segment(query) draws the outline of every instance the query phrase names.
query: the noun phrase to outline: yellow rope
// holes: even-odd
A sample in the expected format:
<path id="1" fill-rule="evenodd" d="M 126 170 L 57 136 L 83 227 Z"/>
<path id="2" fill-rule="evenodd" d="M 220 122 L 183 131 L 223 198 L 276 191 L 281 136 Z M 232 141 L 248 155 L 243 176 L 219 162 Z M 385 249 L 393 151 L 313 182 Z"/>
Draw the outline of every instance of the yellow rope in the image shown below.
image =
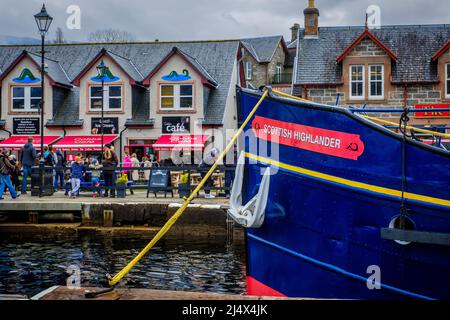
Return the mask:
<path id="1" fill-rule="evenodd" d="M 424 129 L 422 129 L 410 126 L 405 127 L 410 130 L 413 130 L 417 132 L 430 134 L 436 136 L 444 137 L 446 138 L 450 138 L 450 134 L 441 133 Z M 369 116 L 363 115 L 359 115 L 374 122 L 376 122 L 388 125 L 399 126 L 399 124 L 385 120 Z M 290 98 L 295 100 L 302 101 L 310 101 L 305 99 L 293 96 L 289 94 L 280 91 L 274 90 L 272 90 L 272 92 L 278 95 Z"/>
<path id="2" fill-rule="evenodd" d="M 272 92 L 278 95 L 282 96 L 296 100 L 301 101 L 311 102 L 312 101 L 302 98 L 298 97 L 288 94 L 284 92 L 273 89 L 272 88 Z"/>
<path id="3" fill-rule="evenodd" d="M 220 155 L 217 160 L 196 188 L 184 202 L 183 204 L 158 232 L 142 251 L 119 272 L 114 277 L 109 280 L 109 285 L 112 286 L 118 283 L 144 256 L 171 228 L 177 220 L 184 212 L 189 204 L 195 197 L 212 174 L 216 169 L 219 163 L 233 146 L 239 136 L 243 131 L 245 127 L 256 112 L 259 107 L 268 94 L 268 89 L 263 94 L 246 119 L 228 144 L 225 149 Z"/>
<path id="4" fill-rule="evenodd" d="M 424 129 L 422 129 L 410 126 L 406 126 L 407 129 L 416 131 L 417 132 L 430 134 L 436 136 L 444 137 L 446 138 L 450 138 L 450 134 L 446 134 L 428 130 Z M 360 115 L 360 116 L 370 120 L 376 122 L 388 125 L 399 126 L 399 124 L 394 122 L 389 121 L 377 118 L 364 115 Z"/>

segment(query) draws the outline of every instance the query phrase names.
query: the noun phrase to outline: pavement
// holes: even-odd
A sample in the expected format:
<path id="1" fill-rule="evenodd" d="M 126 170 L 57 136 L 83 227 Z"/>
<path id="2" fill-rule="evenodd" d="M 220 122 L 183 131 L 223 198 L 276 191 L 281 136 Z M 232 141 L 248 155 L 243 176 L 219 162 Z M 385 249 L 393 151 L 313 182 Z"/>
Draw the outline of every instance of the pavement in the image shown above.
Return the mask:
<path id="1" fill-rule="evenodd" d="M 80 194 L 80 197 L 74 198 L 70 198 L 69 196 L 65 196 L 63 191 L 58 191 L 52 196 L 38 198 L 40 197 L 32 197 L 30 191 L 26 195 L 22 195 L 17 199 L 13 199 L 7 194 L 4 195 L 4 200 L 0 200 L 0 209 L 4 205 L 8 204 L 8 208 L 15 204 L 26 203 L 67 203 L 70 207 L 70 204 L 79 203 L 87 204 L 94 203 L 147 203 L 168 204 L 177 203 L 181 204 L 185 201 L 176 194 L 172 198 L 170 194 L 165 198 L 163 193 L 158 194 L 156 198 L 152 192 L 147 199 L 147 190 L 135 190 L 134 195 L 130 195 L 128 190 L 126 198 L 109 198 L 98 197 L 94 198 L 90 192 L 84 192 Z M 192 204 L 213 205 L 228 205 L 230 200 L 223 197 L 218 197 L 211 199 L 206 199 L 202 194 L 191 202 Z"/>

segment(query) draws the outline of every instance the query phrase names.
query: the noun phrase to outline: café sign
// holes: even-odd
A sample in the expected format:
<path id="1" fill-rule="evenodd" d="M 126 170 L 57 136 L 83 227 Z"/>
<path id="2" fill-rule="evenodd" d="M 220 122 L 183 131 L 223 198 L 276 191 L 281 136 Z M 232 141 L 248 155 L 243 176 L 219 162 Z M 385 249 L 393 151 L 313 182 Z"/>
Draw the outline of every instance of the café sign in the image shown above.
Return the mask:
<path id="1" fill-rule="evenodd" d="M 450 112 L 448 111 L 440 111 L 435 111 L 416 112 L 415 115 L 416 118 L 450 118 Z M 415 106 L 415 109 L 422 109 L 426 110 L 435 109 L 450 109 L 450 104 L 419 104 Z"/>
<path id="2" fill-rule="evenodd" d="M 168 134 L 177 133 L 189 133 L 190 131 L 190 117 L 162 117 L 162 133 Z"/>

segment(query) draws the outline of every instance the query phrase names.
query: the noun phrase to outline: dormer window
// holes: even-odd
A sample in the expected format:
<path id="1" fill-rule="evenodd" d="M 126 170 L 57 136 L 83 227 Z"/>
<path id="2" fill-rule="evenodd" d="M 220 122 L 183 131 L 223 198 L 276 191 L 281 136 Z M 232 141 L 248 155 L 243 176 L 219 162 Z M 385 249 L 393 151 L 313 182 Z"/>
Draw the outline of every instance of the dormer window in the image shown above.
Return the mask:
<path id="1" fill-rule="evenodd" d="M 250 62 L 246 62 L 246 79 L 248 80 L 252 80 L 252 63 Z"/>
<path id="2" fill-rule="evenodd" d="M 445 95 L 447 99 L 450 99 L 450 63 L 447 63 L 446 66 L 446 78 L 445 85 L 446 85 L 445 89 L 446 95 Z"/>
<path id="3" fill-rule="evenodd" d="M 12 86 L 12 99 L 11 106 L 12 106 L 11 110 L 17 112 L 34 112 L 38 111 L 42 95 L 40 86 Z"/>
<path id="4" fill-rule="evenodd" d="M 160 110 L 193 110 L 193 85 L 189 84 L 160 84 Z"/>
<path id="5" fill-rule="evenodd" d="M 104 90 L 103 95 L 104 111 L 122 111 L 122 86 L 114 85 L 110 85 L 108 86 L 104 86 Z M 102 87 L 97 85 L 93 86 L 90 86 L 90 111 L 101 111 L 102 107 Z"/>
<path id="6" fill-rule="evenodd" d="M 370 65 L 369 68 L 369 99 L 374 100 L 380 100 L 384 99 L 384 66 L 382 65 Z"/>
<path id="7" fill-rule="evenodd" d="M 362 100 L 365 98 L 364 87 L 364 65 L 354 65 L 350 66 L 350 99 L 355 100 Z"/>

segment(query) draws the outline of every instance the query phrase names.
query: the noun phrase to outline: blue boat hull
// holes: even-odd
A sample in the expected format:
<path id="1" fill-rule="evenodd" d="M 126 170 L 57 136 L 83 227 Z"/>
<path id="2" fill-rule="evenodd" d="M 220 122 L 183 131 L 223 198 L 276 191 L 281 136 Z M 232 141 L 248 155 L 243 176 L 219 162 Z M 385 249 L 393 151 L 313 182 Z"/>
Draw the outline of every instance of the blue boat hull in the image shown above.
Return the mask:
<path id="1" fill-rule="evenodd" d="M 271 176 L 270 193 L 263 226 L 257 229 L 247 229 L 247 261 L 248 295 L 270 294 L 294 297 L 358 299 L 450 299 L 450 246 L 417 243 L 403 244 L 381 238 L 381 228 L 387 228 L 400 213 L 402 177 L 402 140 L 400 136 L 351 114 L 347 110 L 271 97 L 264 101 L 246 128 L 247 134 L 263 144 L 252 129 L 252 123 L 260 119 L 272 124 L 274 119 L 290 128 L 297 125 L 356 136 L 361 140 L 358 156 L 352 157 L 349 147 L 341 152 L 337 148 L 318 151 L 305 144 L 301 147 L 280 143 L 277 157 L 263 154 L 253 146 L 245 145 L 247 161 L 245 169 L 243 194 L 245 203 L 256 194 L 261 178 L 261 169 L 270 166 L 276 173 Z M 450 233 L 450 154 L 416 142 L 407 141 L 407 184 L 406 197 L 407 215 L 415 230 L 439 233 Z M 261 95 L 239 89 L 238 98 L 241 117 L 245 119 Z M 375 272 L 378 276 L 376 286 L 366 283 Z"/>

